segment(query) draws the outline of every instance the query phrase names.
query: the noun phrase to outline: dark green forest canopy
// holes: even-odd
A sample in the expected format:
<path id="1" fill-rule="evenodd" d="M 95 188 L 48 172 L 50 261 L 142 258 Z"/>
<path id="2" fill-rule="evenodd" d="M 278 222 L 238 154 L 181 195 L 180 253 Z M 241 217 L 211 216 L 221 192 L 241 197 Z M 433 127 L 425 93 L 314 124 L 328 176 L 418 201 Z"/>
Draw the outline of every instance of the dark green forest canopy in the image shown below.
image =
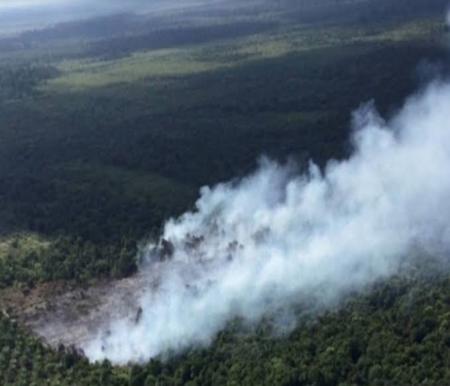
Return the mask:
<path id="1" fill-rule="evenodd" d="M 138 57 L 121 62 L 107 61 L 105 72 L 114 74 L 111 79 L 100 72 L 91 72 L 89 65 L 77 64 L 77 70 L 57 69 L 57 62 L 28 64 L 24 67 L 4 67 L 5 86 L 0 119 L 0 156 L 1 230 L 6 239 L 30 232 L 43 236 L 58 245 L 66 243 L 80 246 L 74 250 L 92 255 L 88 266 L 76 267 L 79 255 L 77 251 L 65 272 L 47 272 L 45 278 L 81 278 L 109 274 L 124 244 L 131 248 L 127 256 L 134 256 L 137 242 L 158 230 L 164 220 L 191 207 L 201 186 L 244 175 L 253 169 L 261 154 L 282 160 L 293 157 L 301 163 L 311 158 L 323 165 L 330 157 L 341 157 L 349 151 L 347 139 L 351 111 L 365 101 L 374 99 L 382 112 L 389 115 L 418 84 L 419 75 L 418 66 L 424 59 L 431 63 L 446 57 L 446 49 L 441 40 L 443 29 L 440 21 L 427 20 L 423 22 L 409 22 L 399 27 L 388 25 L 386 34 L 379 23 L 364 30 L 359 24 L 344 31 L 314 26 L 312 30 L 289 30 L 273 41 L 266 42 L 263 35 L 247 42 L 227 46 L 230 52 L 210 46 L 202 47 L 201 62 L 228 60 L 225 66 L 192 72 L 181 76 L 174 73 L 166 76 L 152 75 L 153 67 L 143 69 L 151 74 L 138 82 L 116 82 L 116 76 L 126 76 L 142 69 Z M 284 53 L 283 46 L 291 39 L 316 39 L 306 48 Z M 233 52 L 258 51 L 261 58 L 233 59 Z M 82 77 L 90 78 L 100 75 L 104 86 L 86 87 Z M 27 261 L 48 260 L 46 256 L 29 258 L 25 255 Z M 170 54 L 160 65 L 170 67 Z M 57 253 L 56 261 L 63 262 L 67 257 Z M 132 271 L 128 264 L 124 264 L 124 274 Z M 346 43 L 348 36 L 353 34 L 355 41 Z M 56 270 L 62 264 L 49 264 Z M 8 282 L 16 280 L 8 273 Z"/>
<path id="2" fill-rule="evenodd" d="M 273 338 L 270 327 L 264 323 L 251 332 L 240 329 L 238 320 L 217 336 L 211 347 L 203 349 L 193 349 L 185 354 L 171 357 L 169 361 L 154 359 L 147 364 L 113 368 L 109 362 L 90 364 L 74 350 L 61 347 L 58 351 L 48 349 L 7 317 L 0 315 L 0 381 L 2 385 L 109 385 L 151 386 L 156 385 L 269 385 L 299 386 L 304 385 L 333 386 L 338 385 L 444 385 L 450 382 L 448 366 L 450 351 L 450 317 L 449 278 L 436 275 L 432 278 L 419 275 L 412 278 L 394 278 L 389 283 L 375 286 L 368 295 L 358 297 L 336 311 L 325 313 L 317 320 L 305 321 L 289 334 Z"/>
<path id="3" fill-rule="evenodd" d="M 98 35 L 93 20 L 0 40 L 0 287 L 25 291 L 41 283 L 60 279 L 80 282 L 131 275 L 136 269 L 136 248 L 142 240 L 157 235 L 164 220 L 193 207 L 200 186 L 242 176 L 253 170 L 262 153 L 278 160 L 295 159 L 301 164 L 312 158 L 323 166 L 328 159 L 344 157 L 349 151 L 348 135 L 352 110 L 372 98 L 385 117 L 396 111 L 406 96 L 432 76 L 444 73 L 448 50 L 442 14 L 445 1 L 348 1 L 296 2 L 294 11 L 273 16 L 273 4 L 258 13 L 242 13 L 244 20 L 229 22 L 229 10 L 217 15 L 215 24 L 191 28 L 182 17 L 175 23 L 162 19 L 160 27 L 124 36 Z M 15 323 L 6 310 L 0 321 L 0 384 L 9 385 L 369 385 L 449 384 L 449 283 L 444 274 L 439 280 L 417 275 L 412 278 L 395 278 L 335 312 L 326 313 L 314 324 L 303 324 L 287 336 L 274 338 L 264 323 L 254 333 L 237 333 L 233 325 L 219 335 L 210 349 L 197 349 L 166 361 L 155 360 L 146 365 L 116 368 L 107 363 L 91 365 L 73 350 L 52 350 Z M 101 21 L 115 27 L 129 20 L 127 15 Z M 81 43 L 74 36 L 94 25 Z"/>

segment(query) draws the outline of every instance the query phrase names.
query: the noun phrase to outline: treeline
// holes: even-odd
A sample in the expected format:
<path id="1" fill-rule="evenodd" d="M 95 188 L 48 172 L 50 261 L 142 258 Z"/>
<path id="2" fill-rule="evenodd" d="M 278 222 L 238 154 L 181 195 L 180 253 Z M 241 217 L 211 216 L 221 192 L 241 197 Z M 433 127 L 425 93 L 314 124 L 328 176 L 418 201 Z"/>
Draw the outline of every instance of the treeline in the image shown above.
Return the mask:
<path id="1" fill-rule="evenodd" d="M 136 51 L 151 50 L 212 42 L 224 39 L 231 39 L 249 35 L 259 33 L 273 29 L 276 24 L 273 22 L 258 22 L 241 22 L 204 26 L 182 26 L 157 29 L 148 33 L 131 36 L 121 36 L 98 42 L 91 43 L 83 55 L 90 57 L 100 56 L 106 59 L 117 58 L 128 55 Z"/>
<path id="2" fill-rule="evenodd" d="M 407 18 L 428 15 L 444 15 L 448 2 L 444 0 L 292 0 L 263 1 L 257 2 L 245 1 L 240 4 L 208 4 L 202 7 L 176 11 L 172 14 L 144 14 L 138 15 L 130 13 L 117 14 L 84 20 L 63 23 L 47 28 L 24 32 L 17 36 L 0 38 L 0 52 L 14 54 L 18 52 L 45 49 L 55 60 L 63 57 L 84 58 L 99 56 L 109 59 L 120 57 L 139 51 L 166 48 L 217 41 L 221 39 L 231 39 L 267 31 L 290 22 L 314 23 L 373 22 L 383 22 L 389 19 Z M 244 17 L 241 21 L 231 21 Z M 207 20 L 217 20 L 216 24 Z"/>
<path id="3" fill-rule="evenodd" d="M 284 6 L 291 7 L 291 18 L 305 22 L 326 22 L 330 23 L 349 22 L 370 22 L 385 21 L 391 19 L 400 19 L 417 16 L 432 15 L 441 15 L 444 17 L 448 4 L 448 0 L 350 0 L 286 0 L 281 2 Z"/>
<path id="4" fill-rule="evenodd" d="M 20 98 L 34 96 L 37 92 L 36 87 L 43 81 L 58 75 L 58 70 L 54 67 L 50 65 L 43 65 L 31 63 L 27 63 L 23 64 L 19 63 L 13 63 L 9 64 L 0 64 L 0 103 L 9 100 L 22 99 Z"/>
<path id="5" fill-rule="evenodd" d="M 393 10 L 414 11 L 421 11 L 426 10 L 433 11 L 433 10 L 445 8 L 449 3 L 445 0 L 281 0 L 280 3 L 301 8 L 322 8 L 324 9 L 336 6 L 343 7 L 353 5 L 359 5 L 371 8 L 376 7 Z"/>
<path id="6" fill-rule="evenodd" d="M 136 269 L 137 246 L 135 242 L 125 239 L 120 242 L 109 245 L 96 244 L 78 237 L 64 236 L 59 236 L 41 248 L 30 248 L 28 244 L 22 245 L 21 239 L 12 237 L 7 250 L 3 252 L 0 258 L 0 289 L 15 286 L 27 290 L 42 282 L 60 280 L 72 280 L 78 282 L 85 282 L 94 278 L 118 278 L 131 275 Z"/>

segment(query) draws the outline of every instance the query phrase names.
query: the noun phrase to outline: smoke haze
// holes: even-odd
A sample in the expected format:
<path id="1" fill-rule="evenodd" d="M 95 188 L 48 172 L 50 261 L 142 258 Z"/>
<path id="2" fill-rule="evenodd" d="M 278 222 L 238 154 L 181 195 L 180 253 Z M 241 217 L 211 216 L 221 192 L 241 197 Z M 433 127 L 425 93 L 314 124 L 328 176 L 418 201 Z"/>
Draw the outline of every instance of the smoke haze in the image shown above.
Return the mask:
<path id="1" fill-rule="evenodd" d="M 237 317 L 249 323 L 257 322 L 266 314 L 289 320 L 289 311 L 300 303 L 312 302 L 318 310 L 334 306 L 349 293 L 362 290 L 376 281 L 397 273 L 403 260 L 428 255 L 446 258 L 450 244 L 450 84 L 435 82 L 418 95 L 409 99 L 399 113 L 386 123 L 371 105 L 365 105 L 354 114 L 353 153 L 347 160 L 329 162 L 323 172 L 311 162 L 308 173 L 299 173 L 294 165 L 282 165 L 264 159 L 258 171 L 244 179 L 202 189 L 195 211 L 166 223 L 161 240 L 146 247 L 143 271 L 151 272 L 148 280 L 158 280 L 138 300 L 143 312 L 137 320 L 122 319 L 111 322 L 98 337 L 82 348 L 91 360 L 109 359 L 116 363 L 139 361 L 192 346 L 208 344 L 229 321 Z"/>
<path id="2" fill-rule="evenodd" d="M 0 0 L 0 34 L 11 35 L 34 29 L 40 29 L 53 26 L 62 23 L 75 21 L 124 13 L 137 14 L 145 14 L 149 13 L 154 15 L 175 10 L 179 11 L 185 9 L 210 6 L 224 2 L 223 0 L 174 0 L 154 1 L 132 0 L 127 1 L 111 0 L 101 0 L 93 2 L 86 0 L 45 0 L 41 1 L 27 0 Z M 225 0 L 227 4 L 234 4 L 233 0 Z"/>

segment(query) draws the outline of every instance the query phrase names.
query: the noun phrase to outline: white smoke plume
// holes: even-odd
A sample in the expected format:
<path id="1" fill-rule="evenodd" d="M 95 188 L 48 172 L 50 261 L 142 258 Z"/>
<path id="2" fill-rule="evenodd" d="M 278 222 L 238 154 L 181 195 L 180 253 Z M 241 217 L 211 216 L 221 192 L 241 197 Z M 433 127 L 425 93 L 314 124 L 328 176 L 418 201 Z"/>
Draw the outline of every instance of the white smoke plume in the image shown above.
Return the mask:
<path id="1" fill-rule="evenodd" d="M 364 289 L 368 285 L 398 272 L 400 263 L 405 259 L 428 254 L 445 257 L 450 248 L 450 85 L 436 82 L 418 95 L 411 98 L 394 118 L 385 123 L 370 105 L 360 109 L 354 116 L 353 153 L 347 160 L 330 162 L 322 172 L 312 162 L 306 174 L 297 174 L 295 168 L 264 160 L 256 173 L 242 180 L 202 189 L 195 211 L 167 222 L 159 245 L 148 245 L 146 269 L 160 279 L 139 299 L 142 310 L 139 321 L 117 320 L 109 325 L 109 331 L 88 344 L 84 349 L 91 361 L 107 358 L 116 363 L 147 360 L 158 355 L 208 343 L 235 316 L 251 323 L 260 320 L 264 315 L 295 307 L 298 303 L 312 299 L 322 307 L 334 306 L 348 293 Z"/>

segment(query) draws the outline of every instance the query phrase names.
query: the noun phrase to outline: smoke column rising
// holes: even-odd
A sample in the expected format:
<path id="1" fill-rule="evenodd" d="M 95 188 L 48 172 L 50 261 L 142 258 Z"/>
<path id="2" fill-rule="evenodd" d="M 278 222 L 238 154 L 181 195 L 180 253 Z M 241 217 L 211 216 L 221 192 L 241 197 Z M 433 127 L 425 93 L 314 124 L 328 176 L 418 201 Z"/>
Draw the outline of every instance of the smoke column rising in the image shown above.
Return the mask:
<path id="1" fill-rule="evenodd" d="M 303 301 L 312 299 L 321 307 L 333 306 L 349 292 L 361 290 L 375 281 L 397 273 L 403 259 L 422 254 L 445 256 L 450 246 L 450 84 L 433 83 L 419 95 L 412 97 L 392 120 L 385 122 L 369 104 L 354 114 L 353 154 L 344 161 L 331 161 L 322 173 L 312 162 L 307 174 L 297 174 L 294 167 L 263 160 L 258 171 L 243 180 L 202 189 L 195 211 L 167 222 L 161 239 L 171 241 L 147 246 L 148 271 L 158 272 L 159 279 L 156 289 L 147 291 L 140 301 L 143 312 L 139 322 L 118 319 L 108 326 L 109 332 L 93 340 L 83 349 L 91 360 L 109 359 L 116 363 L 146 360 L 157 355 L 211 342 L 217 332 L 236 316 L 250 323 L 256 322 L 269 313 L 279 314 Z M 158 262 L 163 243 L 173 257 L 164 262 Z"/>

